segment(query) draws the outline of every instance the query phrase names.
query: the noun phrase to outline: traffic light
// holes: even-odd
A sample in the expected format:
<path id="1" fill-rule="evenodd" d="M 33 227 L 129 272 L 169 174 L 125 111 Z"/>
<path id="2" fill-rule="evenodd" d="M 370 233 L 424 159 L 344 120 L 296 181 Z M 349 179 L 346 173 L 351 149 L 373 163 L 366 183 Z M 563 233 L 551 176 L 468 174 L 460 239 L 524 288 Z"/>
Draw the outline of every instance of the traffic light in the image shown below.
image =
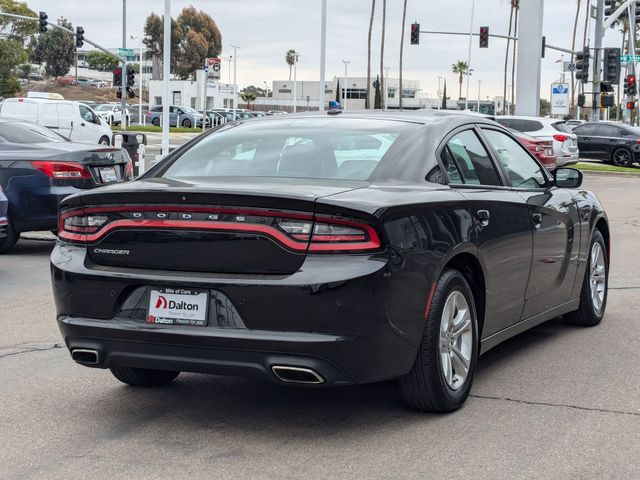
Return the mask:
<path id="1" fill-rule="evenodd" d="M 629 101 L 627 102 L 626 103 L 626 108 L 627 110 L 631 110 L 635 109 L 635 101 Z"/>
<path id="2" fill-rule="evenodd" d="M 613 95 L 601 95 L 600 98 L 601 107 L 604 108 L 611 107 L 615 106 L 615 96 Z"/>
<path id="3" fill-rule="evenodd" d="M 576 54 L 575 71 L 575 78 L 582 81 L 582 83 L 588 83 L 589 79 L 589 74 L 590 52 L 588 48 L 589 47 L 585 47 L 583 52 Z"/>
<path id="4" fill-rule="evenodd" d="M 624 93 L 628 95 L 636 95 L 637 91 L 637 85 L 636 78 L 635 74 L 630 74 L 625 77 L 624 84 Z"/>
<path id="5" fill-rule="evenodd" d="M 42 33 L 46 33 L 48 30 L 48 21 L 47 23 L 48 16 L 45 12 L 41 11 L 39 13 L 39 31 L 42 35 Z"/>
<path id="6" fill-rule="evenodd" d="M 84 35 L 85 31 L 83 27 L 79 26 L 77 27 L 76 28 L 76 38 L 75 42 L 76 48 L 82 48 L 84 44 Z"/>
<path id="7" fill-rule="evenodd" d="M 489 27 L 487 26 L 482 26 L 481 28 L 480 26 L 479 43 L 479 48 L 488 48 L 489 46 Z"/>
<path id="8" fill-rule="evenodd" d="M 577 102 L 578 106 L 582 108 L 583 107 L 586 105 L 586 95 L 584 94 L 579 94 L 578 97 Z"/>
<path id="9" fill-rule="evenodd" d="M 418 22 L 414 22 L 411 26 L 411 42 L 409 42 L 413 45 L 418 45 L 419 43 L 420 31 L 420 25 Z"/>
<path id="10" fill-rule="evenodd" d="M 113 85 L 116 86 L 120 86 L 122 82 L 122 69 L 118 67 L 119 68 L 114 69 L 112 73 L 113 73 Z"/>
<path id="11" fill-rule="evenodd" d="M 616 0 L 605 0 L 604 3 L 605 7 L 604 12 L 604 16 L 607 17 L 611 16 L 617 10 L 618 6 L 618 1 Z"/>
<path id="12" fill-rule="evenodd" d="M 127 69 L 127 85 L 128 87 L 132 87 L 135 83 L 135 71 L 132 69 Z"/>
<path id="13" fill-rule="evenodd" d="M 635 23 L 638 24 L 640 23 L 640 7 L 636 5 L 635 8 L 634 15 L 635 19 Z"/>
<path id="14" fill-rule="evenodd" d="M 619 84 L 620 76 L 620 56 L 621 52 L 620 48 L 605 48 L 604 51 L 604 59 L 603 57 L 604 64 L 603 66 L 605 81 L 610 82 L 613 84 Z"/>

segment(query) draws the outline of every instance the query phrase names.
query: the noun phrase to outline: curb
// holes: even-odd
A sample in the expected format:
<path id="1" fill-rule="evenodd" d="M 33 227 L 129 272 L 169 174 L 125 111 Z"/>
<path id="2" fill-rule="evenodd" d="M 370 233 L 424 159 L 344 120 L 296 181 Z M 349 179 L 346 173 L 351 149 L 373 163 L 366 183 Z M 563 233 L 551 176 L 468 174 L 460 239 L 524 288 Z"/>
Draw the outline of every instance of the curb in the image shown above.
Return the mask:
<path id="1" fill-rule="evenodd" d="M 586 176 L 600 176 L 627 177 L 625 178 L 635 177 L 640 178 L 640 172 L 636 173 L 626 172 L 615 172 L 607 171 L 585 170 L 579 170 Z"/>
<path id="2" fill-rule="evenodd" d="M 44 241 L 54 241 L 58 238 L 50 232 L 25 232 L 20 235 L 21 239 L 33 240 Z"/>

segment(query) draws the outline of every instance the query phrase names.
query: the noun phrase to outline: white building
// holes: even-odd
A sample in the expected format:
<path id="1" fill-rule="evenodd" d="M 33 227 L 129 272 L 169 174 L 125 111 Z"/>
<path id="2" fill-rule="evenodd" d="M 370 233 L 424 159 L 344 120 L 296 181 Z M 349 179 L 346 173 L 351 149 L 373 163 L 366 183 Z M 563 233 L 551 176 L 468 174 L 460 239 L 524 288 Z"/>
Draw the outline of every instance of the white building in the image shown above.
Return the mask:
<path id="1" fill-rule="evenodd" d="M 188 106 L 202 111 L 205 97 L 205 74 L 203 70 L 196 73 L 196 81 L 186 80 L 170 80 L 170 86 L 171 104 Z M 206 109 L 223 108 L 233 108 L 234 94 L 234 85 L 210 80 L 207 80 L 206 91 Z M 162 104 L 163 84 L 162 80 L 151 80 L 149 83 L 149 103 L 153 106 Z"/>

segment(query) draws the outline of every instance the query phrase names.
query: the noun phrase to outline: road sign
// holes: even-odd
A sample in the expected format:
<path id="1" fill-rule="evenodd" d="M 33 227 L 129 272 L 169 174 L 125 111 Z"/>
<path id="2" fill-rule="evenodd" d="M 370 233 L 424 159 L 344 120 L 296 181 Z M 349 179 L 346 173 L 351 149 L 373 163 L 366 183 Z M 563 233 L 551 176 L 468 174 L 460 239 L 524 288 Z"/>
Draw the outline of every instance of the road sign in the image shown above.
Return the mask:
<path id="1" fill-rule="evenodd" d="M 208 78 L 216 80 L 220 80 L 221 62 L 221 58 L 207 58 L 206 63 L 205 70 L 208 74 Z"/>
<path id="2" fill-rule="evenodd" d="M 135 54 L 134 53 L 133 49 L 125 48 L 118 48 L 117 51 L 119 56 L 124 57 L 131 57 Z"/>
<path id="3" fill-rule="evenodd" d="M 634 56 L 632 55 L 620 55 L 620 59 L 621 63 L 629 63 L 634 62 Z M 640 55 L 635 55 L 635 61 L 636 63 L 640 63 Z"/>
<path id="4" fill-rule="evenodd" d="M 551 108 L 551 115 L 565 115 L 569 113 L 569 85 L 565 83 L 552 83 Z"/>

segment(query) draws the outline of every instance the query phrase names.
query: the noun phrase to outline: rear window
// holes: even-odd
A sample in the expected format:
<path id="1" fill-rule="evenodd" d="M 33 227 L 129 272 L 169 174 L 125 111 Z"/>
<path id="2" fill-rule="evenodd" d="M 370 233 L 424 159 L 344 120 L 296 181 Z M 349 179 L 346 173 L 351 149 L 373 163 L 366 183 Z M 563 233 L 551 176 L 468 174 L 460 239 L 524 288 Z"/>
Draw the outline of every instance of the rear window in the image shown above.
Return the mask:
<path id="1" fill-rule="evenodd" d="M 541 130 L 544 128 L 542 123 L 538 121 L 534 120 L 521 119 L 513 118 L 506 118 L 496 117 L 496 121 L 506 127 L 522 132 L 533 132 Z"/>
<path id="2" fill-rule="evenodd" d="M 308 118 L 291 120 L 279 119 L 266 122 L 251 122 L 236 126 L 225 127 L 219 131 L 206 137 L 182 155 L 164 171 L 163 176 L 168 178 L 240 176 L 285 177 L 365 180 L 369 178 L 378 165 L 386 159 L 395 143 L 402 137 L 418 129 L 419 125 L 404 122 L 339 118 Z"/>
<path id="3" fill-rule="evenodd" d="M 567 122 L 557 122 L 552 124 L 553 128 L 558 131 L 562 133 L 569 133 L 569 134 L 573 133 L 573 130 L 565 123 Z"/>
<path id="4" fill-rule="evenodd" d="M 36 124 L 21 122 L 0 122 L 0 137 L 9 142 L 23 144 L 53 142 L 63 142 L 68 141 L 51 130 Z"/>

